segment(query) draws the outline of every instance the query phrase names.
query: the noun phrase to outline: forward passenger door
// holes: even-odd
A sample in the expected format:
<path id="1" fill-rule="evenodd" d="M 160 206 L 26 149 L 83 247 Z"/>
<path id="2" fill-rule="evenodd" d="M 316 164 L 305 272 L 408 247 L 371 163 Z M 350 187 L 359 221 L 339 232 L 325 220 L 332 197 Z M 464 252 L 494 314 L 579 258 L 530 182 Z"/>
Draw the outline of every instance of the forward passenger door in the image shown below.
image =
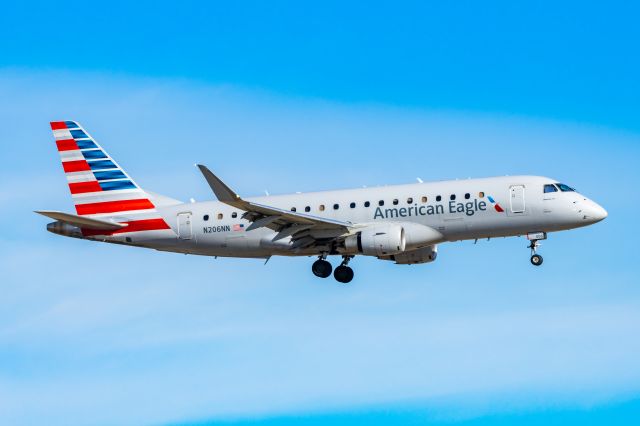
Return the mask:
<path id="1" fill-rule="evenodd" d="M 522 185 L 515 185 L 510 187 L 510 212 L 515 215 L 524 214 L 526 210 L 525 195 L 525 187 Z"/>

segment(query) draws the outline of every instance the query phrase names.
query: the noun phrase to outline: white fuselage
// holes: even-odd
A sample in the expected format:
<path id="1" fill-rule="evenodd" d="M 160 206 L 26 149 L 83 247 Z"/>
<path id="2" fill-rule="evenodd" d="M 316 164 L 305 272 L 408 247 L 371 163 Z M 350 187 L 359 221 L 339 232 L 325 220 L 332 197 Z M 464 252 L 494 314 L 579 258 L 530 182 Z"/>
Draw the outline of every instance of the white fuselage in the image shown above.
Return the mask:
<path id="1" fill-rule="evenodd" d="M 548 178 L 533 176 L 518 176 L 463 180 L 250 198 L 242 198 L 204 164 L 196 165 L 219 202 L 185 203 L 146 191 L 138 185 L 77 121 L 65 120 L 50 123 L 76 214 L 52 210 L 40 210 L 35 212 L 56 221 L 46 225 L 50 232 L 70 237 L 150 248 L 163 251 L 210 256 L 253 258 L 269 258 L 273 256 L 318 256 L 311 269 L 315 276 L 326 279 L 332 274 L 337 281 L 346 284 L 353 280 L 354 272 L 348 265 L 355 256 L 369 256 L 403 265 L 435 262 L 439 244 L 452 241 L 525 235 L 530 242 L 531 264 L 541 266 L 544 258 L 536 252 L 539 241 L 547 238 L 547 233 L 586 226 L 603 220 L 607 215 L 605 210 L 570 187 Z M 340 255 L 343 261 L 335 269 L 327 258 L 332 255 Z"/>
<path id="2" fill-rule="evenodd" d="M 424 183 L 405 185 L 248 198 L 249 201 L 329 219 L 333 219 L 362 225 L 387 222 L 407 224 L 416 223 L 437 230 L 443 237 L 435 243 L 462 240 L 525 235 L 530 233 L 562 231 L 589 225 L 604 219 L 606 212 L 597 204 L 577 192 L 560 191 L 545 193 L 544 186 L 558 182 L 548 178 L 533 176 L 514 176 Z M 98 237 L 100 241 L 116 242 L 176 252 L 211 256 L 267 258 L 274 255 L 293 256 L 306 256 L 324 253 L 341 254 L 331 247 L 292 250 L 288 238 L 273 241 L 277 232 L 266 227 L 245 231 L 252 223 L 241 218 L 244 212 L 221 202 L 210 202 L 158 205 L 158 210 L 176 235 L 149 232 L 125 236 Z"/>

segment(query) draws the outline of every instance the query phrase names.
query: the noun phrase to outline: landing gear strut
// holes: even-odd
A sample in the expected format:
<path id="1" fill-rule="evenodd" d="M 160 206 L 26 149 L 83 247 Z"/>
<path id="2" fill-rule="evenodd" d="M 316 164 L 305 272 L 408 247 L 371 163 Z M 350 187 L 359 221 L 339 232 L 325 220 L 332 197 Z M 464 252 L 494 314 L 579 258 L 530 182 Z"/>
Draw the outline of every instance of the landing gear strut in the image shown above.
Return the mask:
<path id="1" fill-rule="evenodd" d="M 352 269 L 347 265 L 354 256 L 343 256 L 343 261 L 340 266 L 337 267 L 334 272 L 334 277 L 337 281 L 341 283 L 346 284 L 352 281 L 354 277 L 354 273 Z"/>
<path id="2" fill-rule="evenodd" d="M 331 275 L 333 268 L 331 264 L 326 260 L 326 254 L 322 254 L 316 262 L 313 263 L 312 267 L 312 271 L 314 275 L 320 278 L 327 278 Z"/>
<path id="3" fill-rule="evenodd" d="M 531 263 L 535 266 L 541 266 L 543 263 L 543 257 L 540 255 L 536 253 L 537 249 L 538 248 L 540 244 L 538 240 L 532 240 L 531 243 L 528 248 L 532 249 L 531 250 L 531 260 L 530 258 Z"/>

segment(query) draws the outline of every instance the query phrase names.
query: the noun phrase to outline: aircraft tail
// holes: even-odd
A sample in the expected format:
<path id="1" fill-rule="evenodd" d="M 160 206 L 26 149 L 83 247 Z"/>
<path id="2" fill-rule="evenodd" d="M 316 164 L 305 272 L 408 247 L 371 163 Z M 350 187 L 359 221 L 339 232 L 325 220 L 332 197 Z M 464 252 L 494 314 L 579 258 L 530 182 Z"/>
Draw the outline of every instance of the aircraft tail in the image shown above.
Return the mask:
<path id="1" fill-rule="evenodd" d="M 139 187 L 135 182 L 99 144 L 76 121 L 59 121 L 50 123 L 74 204 L 78 216 L 100 219 L 104 219 L 128 225 L 124 228 L 113 231 L 95 230 L 83 232 L 85 234 L 99 235 L 170 229 L 170 227 L 158 212 L 151 196 Z"/>

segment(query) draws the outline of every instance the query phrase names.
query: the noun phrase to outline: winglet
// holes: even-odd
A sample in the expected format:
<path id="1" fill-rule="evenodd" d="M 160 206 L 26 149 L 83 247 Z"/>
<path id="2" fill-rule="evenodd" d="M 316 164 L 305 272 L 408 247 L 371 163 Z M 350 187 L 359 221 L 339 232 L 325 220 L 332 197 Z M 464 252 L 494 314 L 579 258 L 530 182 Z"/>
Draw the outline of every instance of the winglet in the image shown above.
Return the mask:
<path id="1" fill-rule="evenodd" d="M 221 180 L 209 170 L 206 166 L 198 164 L 197 166 L 200 170 L 203 175 L 214 193 L 220 202 L 231 203 L 241 201 L 241 198 Z"/>
<path id="2" fill-rule="evenodd" d="M 280 231 L 283 226 L 292 224 L 299 225 L 307 225 L 311 227 L 318 225 L 332 229 L 338 229 L 343 233 L 350 229 L 352 225 L 351 223 L 328 218 L 324 218 L 296 212 L 244 200 L 217 177 L 204 165 L 196 164 L 204 176 L 219 201 L 246 212 L 242 217 L 254 223 L 245 230 L 248 231 L 262 227 L 271 227 Z M 278 221 L 284 222 L 275 226 Z"/>

